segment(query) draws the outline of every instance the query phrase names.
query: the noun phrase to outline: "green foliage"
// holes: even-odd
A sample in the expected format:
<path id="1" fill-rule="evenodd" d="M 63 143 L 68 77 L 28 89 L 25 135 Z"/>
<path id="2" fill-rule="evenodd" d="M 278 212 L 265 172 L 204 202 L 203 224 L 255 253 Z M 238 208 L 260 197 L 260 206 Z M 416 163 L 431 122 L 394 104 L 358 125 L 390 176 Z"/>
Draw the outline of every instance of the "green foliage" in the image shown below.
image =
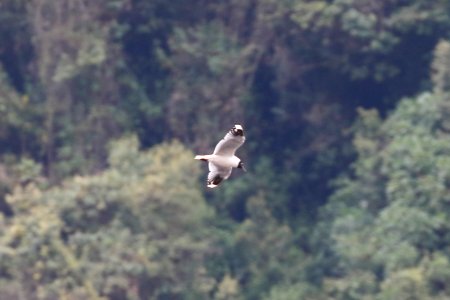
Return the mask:
<path id="1" fill-rule="evenodd" d="M 4 71 L 0 67 L 0 114 L 3 116 L 0 120 L 0 142 L 3 148 L 2 153 L 20 153 L 24 155 L 35 155 L 40 149 L 38 142 L 42 135 L 42 129 L 33 125 L 37 122 L 42 122 L 42 110 L 26 95 L 20 95 L 11 85 Z"/>
<path id="2" fill-rule="evenodd" d="M 302 284 L 284 285 L 278 285 L 271 289 L 269 294 L 262 299 L 267 300 L 296 300 L 300 299 L 311 300 L 315 300 L 326 299 L 321 297 L 318 293 L 312 286 L 301 283 Z"/>
<path id="3" fill-rule="evenodd" d="M 356 128 L 355 145 L 359 154 L 358 160 L 353 164 L 354 178 L 340 181 L 340 187 L 327 208 L 334 211 L 335 218 L 332 225 L 333 238 L 335 242 L 335 250 L 342 259 L 342 274 L 338 281 L 355 282 L 352 275 L 357 269 L 379 279 L 372 282 L 372 295 L 379 289 L 379 299 L 425 299 L 436 294 L 436 286 L 429 290 L 426 282 L 432 282 L 429 258 L 436 254 L 444 265 L 447 258 L 439 252 L 448 246 L 449 240 L 441 235 L 449 229 L 446 221 L 449 217 L 447 213 L 449 168 L 448 164 L 450 149 L 446 140 L 448 136 L 440 127 L 441 122 L 447 118 L 446 99 L 439 95 L 423 94 L 414 99 L 404 99 L 393 114 L 381 124 L 373 112 L 361 112 L 361 127 Z M 351 293 L 350 287 L 345 287 L 345 293 Z M 361 299 L 362 295 L 351 298 Z M 347 299 L 341 295 L 339 299 Z M 445 278 L 446 274 L 439 275 Z"/>
<path id="4" fill-rule="evenodd" d="M 404 269 L 391 275 L 383 282 L 382 286 L 382 290 L 380 293 L 379 299 L 391 299 L 395 298 L 414 299 L 426 299 L 427 295 L 421 270 L 417 268 L 412 268 L 410 269 Z"/>
<path id="5" fill-rule="evenodd" d="M 65 182 L 62 186 L 43 190 L 32 184 L 17 189 L 8 198 L 8 203 L 13 207 L 14 219 L 3 219 L 1 246 L 2 259 L 1 272 L 20 286 L 27 299 L 36 293 L 40 299 L 48 299 L 68 297 L 72 299 L 97 299 L 101 297 L 129 299 L 143 298 L 162 299 L 166 297 L 201 297 L 210 291 L 214 282 L 207 275 L 202 263 L 210 249 L 212 241 L 205 222 L 213 216 L 195 187 L 198 170 L 190 152 L 177 142 L 158 146 L 146 152 L 138 152 L 136 137 L 119 140 L 112 147 L 110 158 L 110 168 L 97 175 L 83 177 L 79 176 Z"/>
<path id="6" fill-rule="evenodd" d="M 56 2 L 44 0 L 35 0 L 30 4 L 28 14 L 30 30 L 34 33 L 35 71 L 30 90 L 31 97 L 42 103 L 42 112 L 44 120 L 41 144 L 49 176 L 54 181 L 59 181 L 65 176 L 78 172 L 87 174 L 105 167 L 106 150 L 105 146 L 111 138 L 115 138 L 134 127 L 134 116 L 139 115 L 148 115 L 148 98 L 133 80 L 133 76 L 126 66 L 124 56 L 116 37 L 119 26 L 117 19 L 121 12 L 126 9 L 126 1 L 115 1 L 113 6 L 109 1 L 90 2 L 87 6 L 83 1 L 64 1 Z M 131 110 L 130 105 L 136 106 Z"/>
<path id="7" fill-rule="evenodd" d="M 433 71 L 432 78 L 435 92 L 438 93 L 446 92 L 450 91 L 450 74 L 448 73 L 450 69 L 450 44 L 448 41 L 442 40 L 437 45 L 435 49 L 434 55 L 435 59 L 433 61 L 432 67 Z"/>
<path id="8" fill-rule="evenodd" d="M 448 135 L 450 131 L 449 54 L 449 1 L 335 0 L 245 0 L 239 1 L 85 0 L 5 0 L 0 3 L 0 201 L 0 291 L 3 299 L 238 299 L 242 300 L 337 299 L 449 299 L 449 242 L 448 213 L 450 170 Z M 250 171 L 244 175 L 237 170 L 224 185 L 213 191 L 202 190 L 206 167 L 195 164 L 192 154 L 210 151 L 230 125 L 238 122 L 246 126 L 247 143 L 238 153 Z"/>
<path id="9" fill-rule="evenodd" d="M 247 209 L 249 216 L 247 220 L 243 222 L 235 232 L 234 267 L 235 276 L 243 282 L 243 289 L 246 293 L 248 299 L 256 299 L 260 298 L 261 293 L 266 291 L 275 283 L 292 280 L 298 276 L 302 266 L 302 253 L 294 246 L 294 238 L 292 232 L 288 226 L 280 224 L 273 218 L 265 203 L 264 195 L 258 195 L 249 199 L 247 205 Z"/>
<path id="10" fill-rule="evenodd" d="M 390 60 L 396 55 L 397 49 L 403 49 L 408 41 L 401 36 L 406 33 L 412 33 L 421 36 L 430 36 L 432 32 L 448 25 L 450 20 L 447 14 L 443 13 L 448 7 L 448 3 L 439 1 L 431 3 L 423 1 L 416 1 L 400 6 L 398 2 L 386 1 L 379 1 L 374 5 L 368 1 L 341 0 L 332 2 L 319 0 L 317 1 L 297 1 L 292 17 L 293 21 L 297 23 L 305 30 L 319 36 L 318 47 L 325 46 L 336 51 L 328 51 L 324 49 L 331 59 L 330 63 L 341 69 L 345 73 L 356 79 L 372 78 L 381 82 L 400 75 L 399 61 Z M 391 52 L 390 56 L 384 55 Z"/>
<path id="11" fill-rule="evenodd" d="M 176 136 L 186 142 L 193 142 L 195 146 L 206 148 L 211 143 L 219 137 L 207 134 L 215 129 L 219 132 L 228 124 L 242 120 L 243 116 L 239 99 L 245 92 L 248 73 L 252 71 L 247 69 L 253 68 L 251 59 L 254 51 L 243 48 L 235 37 L 227 35 L 227 30 L 221 23 L 212 23 L 192 28 L 175 30 L 170 42 L 172 52 L 170 57 L 164 59 L 174 78 L 172 91 L 167 103 L 169 125 Z M 210 117 L 219 109 L 222 113 L 214 118 Z M 198 137 L 202 137 L 200 142 Z"/>

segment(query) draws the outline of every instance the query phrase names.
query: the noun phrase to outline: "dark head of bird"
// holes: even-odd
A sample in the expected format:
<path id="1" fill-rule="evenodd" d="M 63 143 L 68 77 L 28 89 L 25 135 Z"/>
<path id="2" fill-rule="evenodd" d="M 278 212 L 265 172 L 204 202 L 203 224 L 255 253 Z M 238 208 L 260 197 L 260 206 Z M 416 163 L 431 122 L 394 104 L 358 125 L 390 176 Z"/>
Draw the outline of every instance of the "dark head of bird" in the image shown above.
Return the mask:
<path id="1" fill-rule="evenodd" d="M 235 136 L 242 136 L 244 135 L 242 126 L 238 124 L 237 124 L 235 125 L 234 126 L 231 130 L 230 129 L 231 133 Z"/>
<path id="2" fill-rule="evenodd" d="M 241 169 L 245 172 L 247 172 L 246 168 L 244 167 L 244 163 L 241 161 L 240 161 L 237 167 L 237 168 Z"/>

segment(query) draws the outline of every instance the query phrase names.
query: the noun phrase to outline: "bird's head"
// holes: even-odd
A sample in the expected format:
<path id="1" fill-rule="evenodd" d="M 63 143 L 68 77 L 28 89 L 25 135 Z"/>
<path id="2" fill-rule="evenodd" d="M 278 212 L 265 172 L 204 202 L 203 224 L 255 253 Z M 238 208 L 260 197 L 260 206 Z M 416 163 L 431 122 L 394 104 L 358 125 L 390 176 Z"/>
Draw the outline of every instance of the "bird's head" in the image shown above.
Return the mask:
<path id="1" fill-rule="evenodd" d="M 231 130 L 231 133 L 235 136 L 242 136 L 244 135 L 243 128 L 241 125 L 237 124 L 235 124 Z"/>
<path id="2" fill-rule="evenodd" d="M 237 168 L 241 169 L 245 172 L 247 172 L 246 168 L 244 167 L 244 163 L 241 161 L 240 161 L 237 167 Z"/>

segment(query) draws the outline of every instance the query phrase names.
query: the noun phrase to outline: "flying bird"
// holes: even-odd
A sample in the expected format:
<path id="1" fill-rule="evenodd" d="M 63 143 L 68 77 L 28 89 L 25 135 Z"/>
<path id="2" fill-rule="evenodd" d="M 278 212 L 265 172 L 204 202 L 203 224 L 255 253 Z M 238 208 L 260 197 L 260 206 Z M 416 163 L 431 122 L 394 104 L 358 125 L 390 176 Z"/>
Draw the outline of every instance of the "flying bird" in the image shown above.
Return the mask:
<path id="1" fill-rule="evenodd" d="M 243 163 L 235 154 L 235 152 L 245 141 L 244 131 L 242 125 L 236 124 L 229 131 L 222 140 L 219 141 L 214 150 L 213 154 L 205 155 L 195 155 L 196 160 L 208 161 L 209 173 L 207 179 L 207 187 L 214 188 L 218 186 L 222 181 L 227 179 L 231 174 L 233 168 L 238 168 L 246 171 Z"/>

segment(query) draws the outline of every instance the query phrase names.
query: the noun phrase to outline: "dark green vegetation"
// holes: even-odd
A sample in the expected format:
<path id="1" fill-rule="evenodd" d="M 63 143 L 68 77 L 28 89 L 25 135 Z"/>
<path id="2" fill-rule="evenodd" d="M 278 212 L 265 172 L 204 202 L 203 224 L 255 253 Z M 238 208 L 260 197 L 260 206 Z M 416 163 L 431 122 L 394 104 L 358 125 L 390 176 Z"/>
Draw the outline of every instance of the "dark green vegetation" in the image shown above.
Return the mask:
<path id="1" fill-rule="evenodd" d="M 61 299 L 250 300 L 345 300 L 450 299 L 450 44 L 450 2 L 446 0 L 229 0 L 225 1 L 137 0 L 4 0 L 0 2 L 0 258 L 0 299 L 5 300 Z M 250 172 L 243 174 L 236 170 L 231 179 L 214 191 L 205 190 L 206 166 L 193 160 L 194 153 L 208 152 L 236 121 L 246 127 L 247 143 L 239 152 Z"/>

